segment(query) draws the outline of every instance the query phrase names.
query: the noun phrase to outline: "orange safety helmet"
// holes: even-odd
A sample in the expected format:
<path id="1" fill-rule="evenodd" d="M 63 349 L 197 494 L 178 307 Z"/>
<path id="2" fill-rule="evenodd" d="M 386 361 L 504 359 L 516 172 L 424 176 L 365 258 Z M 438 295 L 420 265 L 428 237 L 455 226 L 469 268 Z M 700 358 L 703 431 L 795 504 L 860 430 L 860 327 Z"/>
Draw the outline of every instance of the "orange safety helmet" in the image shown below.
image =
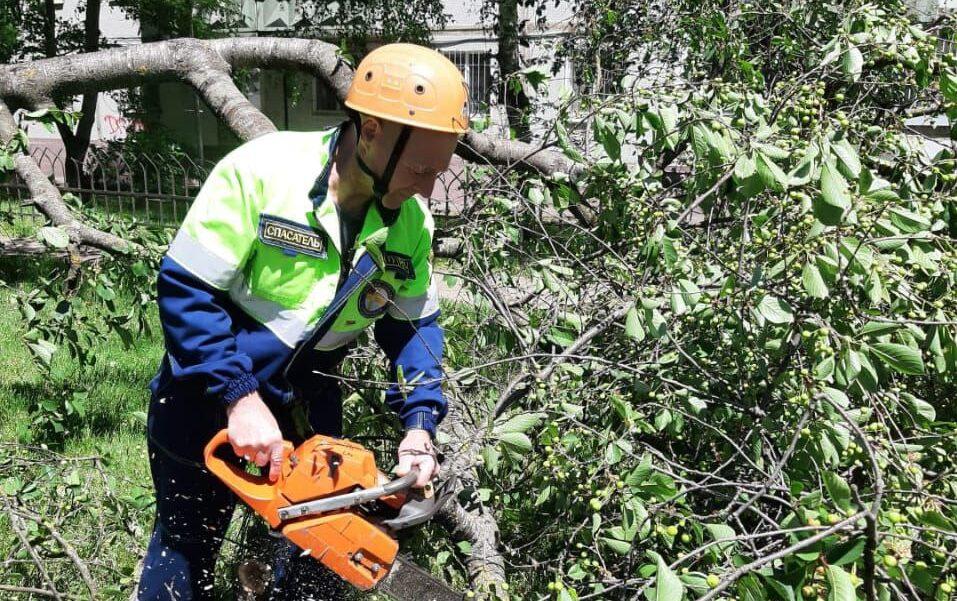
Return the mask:
<path id="1" fill-rule="evenodd" d="M 359 64 L 345 100 L 345 106 L 357 112 L 414 127 L 458 134 L 465 134 L 469 128 L 468 103 L 468 89 L 462 74 L 452 62 L 435 50 L 413 44 L 395 43 L 382 46 L 370 52 Z"/>

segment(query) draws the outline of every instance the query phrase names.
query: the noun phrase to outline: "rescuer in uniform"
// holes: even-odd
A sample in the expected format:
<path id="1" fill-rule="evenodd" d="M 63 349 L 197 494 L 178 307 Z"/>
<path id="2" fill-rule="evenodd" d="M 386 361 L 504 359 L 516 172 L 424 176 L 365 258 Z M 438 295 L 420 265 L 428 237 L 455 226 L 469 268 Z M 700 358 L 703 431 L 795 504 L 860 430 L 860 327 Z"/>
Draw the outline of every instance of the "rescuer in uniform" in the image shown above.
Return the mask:
<path id="1" fill-rule="evenodd" d="M 202 449 L 217 431 L 226 426 L 234 453 L 267 469 L 271 480 L 278 478 L 283 437 L 297 444 L 315 433 L 341 437 L 342 394 L 333 374 L 353 340 L 371 324 L 376 341 L 389 358 L 393 382 L 401 366 L 405 389 L 395 383 L 386 393 L 386 401 L 404 424 L 405 434 L 398 448 L 398 476 L 417 466 L 421 487 L 439 472 L 431 440 L 447 409 L 440 385 L 443 333 L 437 321 L 439 304 L 430 261 L 434 224 L 425 202 L 438 175 L 447 169 L 460 135 L 467 131 L 467 90 L 461 74 L 451 62 L 430 48 L 394 43 L 370 52 L 357 69 L 345 102 L 350 119 L 333 129 L 309 132 L 274 132 L 247 142 L 221 159 L 205 182 L 161 264 L 158 277 L 158 305 L 167 351 L 151 387 L 148 450 L 156 497 L 156 519 L 138 590 L 140 600 L 205 599 L 212 596 L 215 562 L 235 504 L 234 494 L 202 467 Z M 308 598 L 304 591 L 294 591 L 291 598 Z"/>

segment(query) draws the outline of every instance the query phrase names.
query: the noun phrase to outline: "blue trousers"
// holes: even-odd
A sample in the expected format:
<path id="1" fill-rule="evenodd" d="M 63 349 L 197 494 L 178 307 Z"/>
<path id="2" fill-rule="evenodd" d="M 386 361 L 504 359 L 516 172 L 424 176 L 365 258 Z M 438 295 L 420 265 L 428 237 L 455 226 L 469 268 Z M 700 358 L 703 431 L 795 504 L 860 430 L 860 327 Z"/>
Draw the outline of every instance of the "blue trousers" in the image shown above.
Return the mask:
<path id="1" fill-rule="evenodd" d="M 148 417 L 148 447 L 151 472 L 156 494 L 156 512 L 153 532 L 144 561 L 138 592 L 139 601 L 210 600 L 222 597 L 214 594 L 215 564 L 236 503 L 236 497 L 228 488 L 202 466 L 202 451 L 211 437 L 226 425 L 225 409 L 202 395 L 195 387 L 191 390 L 179 390 L 168 396 L 154 398 L 150 405 Z M 274 561 L 272 599 L 285 601 L 314 599 L 318 601 L 343 598 L 341 581 L 309 556 L 301 558 L 297 548 L 283 539 Z M 306 409 L 308 424 L 314 433 L 341 436 L 341 391 L 333 381 L 312 389 L 309 399 L 299 406 Z M 303 438 L 301 420 L 297 423 L 290 408 L 273 408 L 274 413 L 286 439 L 298 445 Z"/>

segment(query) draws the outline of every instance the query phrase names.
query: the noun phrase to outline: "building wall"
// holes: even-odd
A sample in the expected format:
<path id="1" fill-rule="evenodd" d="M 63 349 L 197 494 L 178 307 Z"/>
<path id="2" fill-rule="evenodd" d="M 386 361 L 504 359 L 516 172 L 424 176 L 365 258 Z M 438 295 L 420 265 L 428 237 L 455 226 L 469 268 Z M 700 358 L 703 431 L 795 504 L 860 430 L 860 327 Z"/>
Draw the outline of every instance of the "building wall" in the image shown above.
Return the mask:
<path id="1" fill-rule="evenodd" d="M 460 65 L 475 93 L 474 112 L 482 112 L 481 102 L 498 96 L 491 84 L 498 68 L 494 56 L 497 48 L 495 40 L 482 28 L 479 3 L 466 0 L 447 0 L 445 10 L 449 17 L 446 29 L 434 33 L 433 44 Z M 281 129 L 302 130 L 323 128 L 338 123 L 345 115 L 316 100 L 324 94 L 310 76 L 299 74 L 285 77 L 279 72 L 262 71 L 253 77 L 247 93 L 254 105 L 258 106 Z M 164 83 L 159 87 L 164 126 L 196 157 L 206 160 L 216 160 L 237 144 L 235 137 L 221 125 L 187 85 L 176 83 Z M 544 28 L 538 28 L 531 10 L 520 6 L 520 19 L 527 19 L 532 45 L 523 51 L 523 60 L 528 64 L 550 56 L 550 46 L 561 34 L 572 15 L 570 2 L 562 0 L 557 7 L 550 2 L 546 11 L 547 23 Z M 293 2 L 282 0 L 241 0 L 250 27 L 245 35 L 254 35 L 257 29 L 266 36 L 270 30 L 284 29 L 294 22 Z M 100 94 L 92 137 L 93 142 L 120 139 L 142 125 L 123 116 L 116 101 L 109 93 Z M 110 44 L 124 45 L 140 43 L 141 30 L 139 24 L 104 0 L 101 15 L 101 32 Z M 58 135 L 35 124 L 27 124 L 27 130 L 35 146 L 62 148 Z M 563 65 L 558 77 L 549 83 L 546 97 L 557 98 L 570 80 L 568 69 Z M 491 110 L 492 133 L 505 134 L 507 130 L 503 106 Z M 59 14 L 76 19 L 83 19 L 77 9 L 81 0 L 65 0 Z M 549 118 L 547 108 L 541 119 Z"/>
<path id="2" fill-rule="evenodd" d="M 100 94 L 96 111 L 96 118 L 91 136 L 94 141 L 110 140 L 125 137 L 127 131 L 138 126 L 135 122 L 123 117 L 114 98 L 107 94 Z M 139 23 L 127 18 L 123 12 L 104 1 L 101 8 L 100 28 L 102 36 L 111 44 L 119 45 L 140 44 Z M 62 144 L 56 131 L 50 132 L 40 125 L 26 122 L 26 129 L 32 145 L 47 148 L 54 152 L 62 148 Z M 81 0 L 64 0 L 57 14 L 63 18 L 82 22 L 83 14 L 77 10 Z M 75 108 L 79 110 L 79 102 Z"/>

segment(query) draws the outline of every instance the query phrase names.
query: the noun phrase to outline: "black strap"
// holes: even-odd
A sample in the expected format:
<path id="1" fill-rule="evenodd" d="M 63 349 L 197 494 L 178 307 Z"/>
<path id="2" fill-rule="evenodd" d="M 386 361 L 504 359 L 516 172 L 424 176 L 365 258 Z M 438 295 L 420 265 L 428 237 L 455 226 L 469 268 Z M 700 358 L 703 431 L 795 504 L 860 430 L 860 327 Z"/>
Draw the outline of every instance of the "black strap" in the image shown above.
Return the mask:
<path id="1" fill-rule="evenodd" d="M 341 133 L 344 129 L 347 122 L 344 121 L 337 127 L 329 141 L 328 154 L 328 158 L 326 164 L 316 180 L 309 194 L 313 202 L 313 206 L 317 207 L 325 201 L 328 193 L 329 178 L 333 164 L 335 153 Z"/>
<path id="2" fill-rule="evenodd" d="M 360 169 L 373 180 L 373 198 L 384 223 L 387 227 L 392 225 L 398 217 L 400 209 L 391 209 L 384 206 L 382 202 L 383 197 L 388 193 L 388 189 L 396 167 L 411 134 L 411 126 L 403 125 L 395 144 L 384 172 L 381 177 L 374 173 L 361 157 L 358 151 L 361 132 L 361 117 L 357 111 L 349 109 L 348 113 L 354 124 L 357 138 L 355 156 Z"/>

